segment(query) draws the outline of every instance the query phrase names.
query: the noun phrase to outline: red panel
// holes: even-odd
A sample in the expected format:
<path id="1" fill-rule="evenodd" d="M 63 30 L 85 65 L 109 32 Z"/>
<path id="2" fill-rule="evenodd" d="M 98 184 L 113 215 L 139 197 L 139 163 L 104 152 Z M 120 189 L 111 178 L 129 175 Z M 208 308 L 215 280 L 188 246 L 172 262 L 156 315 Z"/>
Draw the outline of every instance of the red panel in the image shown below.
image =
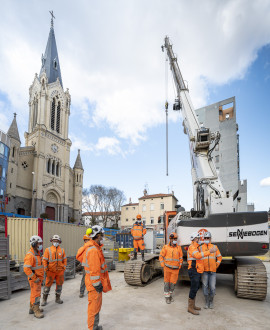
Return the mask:
<path id="1" fill-rule="evenodd" d="M 5 217 L 5 237 L 7 237 L 7 217 Z"/>
<path id="2" fill-rule="evenodd" d="M 43 220 L 42 218 L 38 218 L 38 237 L 39 235 L 42 239 L 43 241 Z"/>

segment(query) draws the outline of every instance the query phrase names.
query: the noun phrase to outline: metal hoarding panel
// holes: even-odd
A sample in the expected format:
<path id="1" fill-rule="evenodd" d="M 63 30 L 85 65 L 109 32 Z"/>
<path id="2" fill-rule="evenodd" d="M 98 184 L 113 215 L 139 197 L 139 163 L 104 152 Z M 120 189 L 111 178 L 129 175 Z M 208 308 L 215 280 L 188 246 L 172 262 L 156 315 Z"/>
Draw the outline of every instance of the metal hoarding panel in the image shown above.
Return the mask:
<path id="1" fill-rule="evenodd" d="M 76 256 L 78 249 L 84 244 L 83 237 L 86 232 L 87 227 L 66 223 L 56 222 L 48 220 L 43 220 L 43 244 L 44 250 L 51 245 L 50 240 L 52 236 L 56 234 L 60 236 L 62 240 L 61 247 L 65 249 L 66 256 Z"/>
<path id="2" fill-rule="evenodd" d="M 9 236 L 9 252 L 12 259 L 21 262 L 24 260 L 25 254 L 29 251 L 30 245 L 29 240 L 32 235 L 38 235 L 38 219 L 24 218 L 19 218 L 7 217 L 7 233 Z"/>

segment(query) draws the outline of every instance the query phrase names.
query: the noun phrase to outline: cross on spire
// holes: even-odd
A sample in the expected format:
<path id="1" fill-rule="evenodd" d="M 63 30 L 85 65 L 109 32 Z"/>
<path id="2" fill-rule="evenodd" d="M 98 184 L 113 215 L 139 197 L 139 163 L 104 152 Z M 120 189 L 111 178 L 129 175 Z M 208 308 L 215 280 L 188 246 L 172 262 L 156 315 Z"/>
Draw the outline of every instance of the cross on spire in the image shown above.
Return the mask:
<path id="1" fill-rule="evenodd" d="M 49 11 L 49 12 L 51 15 L 51 28 L 53 28 L 53 19 L 55 19 L 55 17 L 53 13 L 53 11 Z"/>

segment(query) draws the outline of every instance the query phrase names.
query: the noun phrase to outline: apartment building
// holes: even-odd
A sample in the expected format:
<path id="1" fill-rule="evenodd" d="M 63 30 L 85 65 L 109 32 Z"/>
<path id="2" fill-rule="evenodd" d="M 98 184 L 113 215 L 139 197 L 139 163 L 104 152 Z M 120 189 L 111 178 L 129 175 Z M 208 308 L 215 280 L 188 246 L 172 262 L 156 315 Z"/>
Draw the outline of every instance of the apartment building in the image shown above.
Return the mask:
<path id="1" fill-rule="evenodd" d="M 141 214 L 143 222 L 148 228 L 151 227 L 158 231 L 163 229 L 163 215 L 165 211 L 175 211 L 178 200 L 174 195 L 174 193 L 168 194 L 159 193 L 159 194 L 148 195 L 146 191 L 144 191 L 144 195 L 138 199 L 140 203 L 131 203 L 123 205 L 121 209 L 121 228 L 123 229 L 132 227 L 136 219 L 136 214 Z"/>

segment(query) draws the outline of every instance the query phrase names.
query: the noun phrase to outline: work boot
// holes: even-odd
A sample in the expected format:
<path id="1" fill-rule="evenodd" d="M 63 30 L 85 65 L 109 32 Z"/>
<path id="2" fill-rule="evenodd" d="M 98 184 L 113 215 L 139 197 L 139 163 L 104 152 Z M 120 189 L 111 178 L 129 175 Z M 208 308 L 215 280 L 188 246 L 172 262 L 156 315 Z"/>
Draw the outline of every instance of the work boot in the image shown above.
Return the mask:
<path id="1" fill-rule="evenodd" d="M 196 296 L 194 299 L 194 310 L 202 310 L 200 309 L 202 308 L 195 306 Z"/>
<path id="2" fill-rule="evenodd" d="M 194 305 L 195 305 L 194 299 L 189 298 L 188 303 L 188 312 L 192 313 L 194 315 L 199 315 L 199 312 L 194 309 Z"/>
<path id="3" fill-rule="evenodd" d="M 56 294 L 55 302 L 59 304 L 62 304 L 64 302 L 60 299 L 60 295 L 62 295 L 57 293 Z"/>
<path id="4" fill-rule="evenodd" d="M 41 306 L 46 306 L 47 304 L 47 299 L 49 294 L 47 294 L 43 293 L 43 299 L 41 303 Z"/>
<path id="5" fill-rule="evenodd" d="M 84 297 L 84 293 L 80 293 L 79 298 L 83 298 Z"/>
<path id="6" fill-rule="evenodd" d="M 32 308 L 32 304 L 30 302 L 29 313 L 30 314 L 34 314 L 34 312 Z"/>
<path id="7" fill-rule="evenodd" d="M 137 260 L 137 252 L 134 252 L 134 254 L 132 260 Z"/>
<path id="8" fill-rule="evenodd" d="M 210 296 L 209 301 L 209 308 L 212 309 L 214 308 L 213 302 L 213 298 L 215 297 Z"/>
<path id="9" fill-rule="evenodd" d="M 144 251 L 145 250 L 141 251 L 142 259 L 142 261 L 145 261 L 144 256 Z"/>
<path id="10" fill-rule="evenodd" d="M 92 329 L 94 330 L 103 330 L 103 327 L 101 326 L 97 326 Z"/>
<path id="11" fill-rule="evenodd" d="M 204 308 L 207 309 L 209 308 L 209 296 L 207 295 L 203 296 L 205 297 L 205 304 Z"/>
<path id="12" fill-rule="evenodd" d="M 40 305 L 33 304 L 32 307 L 33 313 L 34 311 L 34 316 L 37 318 L 43 318 L 44 316 L 44 314 L 40 311 L 39 306 Z"/>
<path id="13" fill-rule="evenodd" d="M 171 298 L 169 297 L 165 297 L 166 302 L 167 304 L 171 304 Z"/>

